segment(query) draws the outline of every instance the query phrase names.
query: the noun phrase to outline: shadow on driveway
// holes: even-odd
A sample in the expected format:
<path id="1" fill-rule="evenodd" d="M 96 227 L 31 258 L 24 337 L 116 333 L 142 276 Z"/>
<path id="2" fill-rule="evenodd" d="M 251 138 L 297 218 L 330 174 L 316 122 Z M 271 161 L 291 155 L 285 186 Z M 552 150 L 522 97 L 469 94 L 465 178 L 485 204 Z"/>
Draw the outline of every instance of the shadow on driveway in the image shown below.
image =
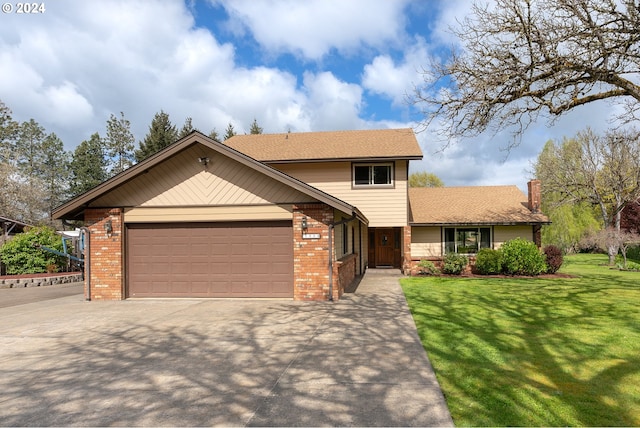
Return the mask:
<path id="1" fill-rule="evenodd" d="M 452 425 L 451 418 L 410 316 L 396 277 L 366 276 L 355 293 L 335 303 L 310 303 L 286 301 L 210 300 L 132 300 L 117 302 L 84 302 L 81 295 L 1 309 L 0 322 L 4 327 L 0 340 L 0 426 L 53 425 L 201 426 L 205 425 L 312 426 L 324 425 L 399 426 Z"/>

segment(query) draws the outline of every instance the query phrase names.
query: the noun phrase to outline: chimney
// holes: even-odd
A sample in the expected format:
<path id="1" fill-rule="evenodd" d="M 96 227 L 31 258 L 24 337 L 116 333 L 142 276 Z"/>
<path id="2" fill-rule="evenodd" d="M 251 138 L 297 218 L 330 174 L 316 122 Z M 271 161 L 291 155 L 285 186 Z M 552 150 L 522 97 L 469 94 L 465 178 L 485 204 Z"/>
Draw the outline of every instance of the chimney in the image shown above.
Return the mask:
<path id="1" fill-rule="evenodd" d="M 536 213 L 540 212 L 541 202 L 541 180 L 534 179 L 528 182 L 528 207 L 531 212 Z"/>

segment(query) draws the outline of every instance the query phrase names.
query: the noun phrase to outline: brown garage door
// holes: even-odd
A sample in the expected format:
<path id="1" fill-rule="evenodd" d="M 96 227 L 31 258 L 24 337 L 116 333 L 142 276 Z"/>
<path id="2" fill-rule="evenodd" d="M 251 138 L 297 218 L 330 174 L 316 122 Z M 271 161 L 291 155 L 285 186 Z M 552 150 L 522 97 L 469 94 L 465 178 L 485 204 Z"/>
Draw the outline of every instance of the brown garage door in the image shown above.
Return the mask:
<path id="1" fill-rule="evenodd" d="M 127 271 L 128 297 L 293 297 L 293 232 L 290 222 L 241 222 L 227 223 L 127 224 Z"/>

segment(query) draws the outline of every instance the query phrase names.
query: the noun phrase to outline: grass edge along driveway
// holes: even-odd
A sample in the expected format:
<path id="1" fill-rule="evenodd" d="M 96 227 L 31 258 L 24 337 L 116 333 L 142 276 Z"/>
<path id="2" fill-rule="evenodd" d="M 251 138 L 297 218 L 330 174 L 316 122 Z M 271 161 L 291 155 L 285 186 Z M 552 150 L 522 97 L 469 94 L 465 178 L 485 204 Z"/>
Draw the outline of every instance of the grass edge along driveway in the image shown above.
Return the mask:
<path id="1" fill-rule="evenodd" d="M 575 255 L 567 257 L 561 272 L 576 276 L 572 278 L 485 278 L 415 277 L 402 279 L 401 283 L 420 336 L 441 385 L 456 426 L 640 426 L 640 273 L 613 270 L 606 266 L 606 255 Z"/>

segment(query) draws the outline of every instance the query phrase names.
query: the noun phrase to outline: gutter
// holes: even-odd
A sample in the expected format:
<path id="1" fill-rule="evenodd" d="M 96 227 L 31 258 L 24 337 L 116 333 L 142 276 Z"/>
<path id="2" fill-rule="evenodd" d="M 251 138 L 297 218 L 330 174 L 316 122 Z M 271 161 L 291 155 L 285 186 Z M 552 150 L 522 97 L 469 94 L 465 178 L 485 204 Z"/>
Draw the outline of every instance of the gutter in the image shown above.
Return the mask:
<path id="1" fill-rule="evenodd" d="M 356 219 L 357 217 L 355 211 L 352 211 L 352 215 L 350 218 L 344 219 L 334 223 L 329 223 L 329 234 L 328 238 L 329 254 L 329 293 L 328 300 L 333 302 L 333 245 L 332 241 L 333 231 L 336 226 L 348 223 Z"/>

